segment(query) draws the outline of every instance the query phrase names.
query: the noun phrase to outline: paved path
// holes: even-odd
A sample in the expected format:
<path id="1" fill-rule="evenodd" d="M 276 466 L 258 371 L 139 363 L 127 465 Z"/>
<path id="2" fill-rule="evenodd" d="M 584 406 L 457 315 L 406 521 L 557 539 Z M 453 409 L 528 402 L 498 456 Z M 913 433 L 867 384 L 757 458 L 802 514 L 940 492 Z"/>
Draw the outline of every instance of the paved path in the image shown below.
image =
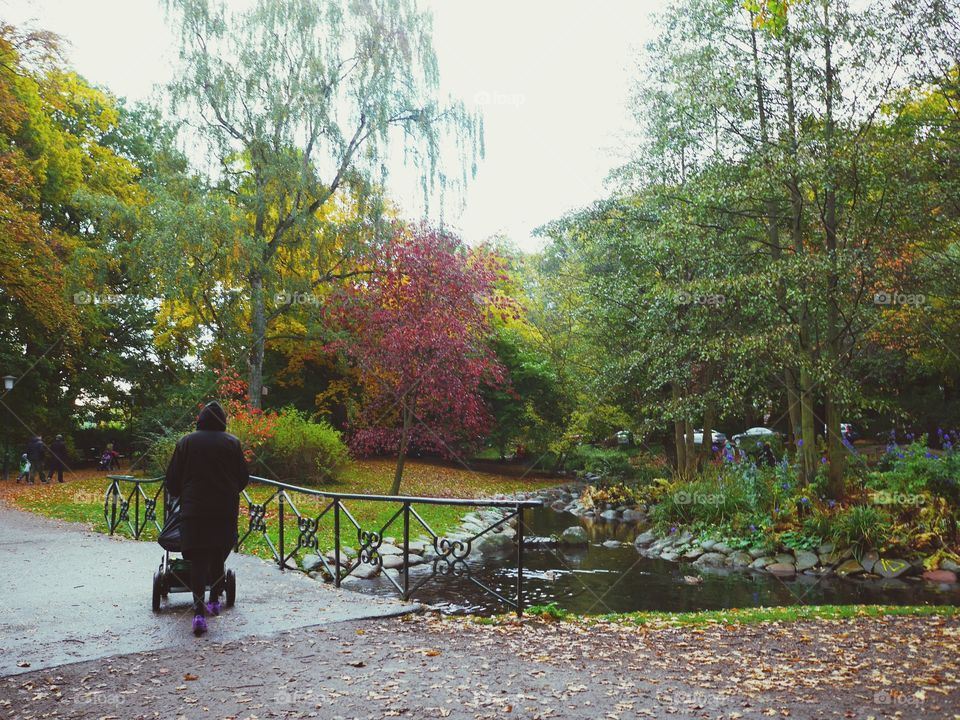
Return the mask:
<path id="1" fill-rule="evenodd" d="M 0 506 L 0 676 L 132 652 L 180 647 L 185 643 L 225 641 L 308 626 L 399 614 L 410 611 L 418 606 L 335 589 L 307 578 L 298 572 L 280 572 L 275 565 L 251 556 L 233 554 L 227 563 L 237 574 L 237 603 L 221 617 L 212 620 L 209 635 L 198 641 L 190 635 L 190 594 L 171 594 L 158 613 L 151 612 L 152 577 L 164 552 L 157 544 L 103 536 L 80 525 L 53 520 Z"/>

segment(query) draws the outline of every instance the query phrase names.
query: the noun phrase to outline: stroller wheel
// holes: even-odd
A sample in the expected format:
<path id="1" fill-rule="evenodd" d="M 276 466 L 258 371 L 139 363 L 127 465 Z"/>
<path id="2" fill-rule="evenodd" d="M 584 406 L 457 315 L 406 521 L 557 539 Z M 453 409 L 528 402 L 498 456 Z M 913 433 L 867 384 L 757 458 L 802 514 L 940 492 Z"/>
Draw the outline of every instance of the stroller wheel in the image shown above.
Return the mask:
<path id="1" fill-rule="evenodd" d="M 160 573 L 155 573 L 153 578 L 152 609 L 155 611 L 159 611 L 161 602 L 162 588 L 162 577 Z"/>
<path id="2" fill-rule="evenodd" d="M 235 604 L 236 594 L 236 576 L 233 570 L 228 570 L 225 579 L 226 603 L 226 607 L 231 607 Z"/>

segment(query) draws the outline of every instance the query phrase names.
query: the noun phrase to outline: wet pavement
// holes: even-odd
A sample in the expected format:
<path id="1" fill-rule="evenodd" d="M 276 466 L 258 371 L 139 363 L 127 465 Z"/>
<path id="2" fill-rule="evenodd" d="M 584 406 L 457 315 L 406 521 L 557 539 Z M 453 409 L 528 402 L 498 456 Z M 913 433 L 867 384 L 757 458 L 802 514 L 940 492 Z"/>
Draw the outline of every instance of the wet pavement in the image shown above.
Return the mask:
<path id="1" fill-rule="evenodd" d="M 240 639 L 304 627 L 401 614 L 417 609 L 417 605 L 335 589 L 310 579 L 295 571 L 280 572 L 276 565 L 251 556 L 232 554 L 227 564 L 237 575 L 237 604 L 210 622 L 210 633 L 199 639 L 192 637 L 189 593 L 170 594 L 156 613 L 151 610 L 152 578 L 164 552 L 156 543 L 134 541 L 101 535 L 76 524 L 53 520 L 0 506 L 0 677 L 121 654 Z"/>

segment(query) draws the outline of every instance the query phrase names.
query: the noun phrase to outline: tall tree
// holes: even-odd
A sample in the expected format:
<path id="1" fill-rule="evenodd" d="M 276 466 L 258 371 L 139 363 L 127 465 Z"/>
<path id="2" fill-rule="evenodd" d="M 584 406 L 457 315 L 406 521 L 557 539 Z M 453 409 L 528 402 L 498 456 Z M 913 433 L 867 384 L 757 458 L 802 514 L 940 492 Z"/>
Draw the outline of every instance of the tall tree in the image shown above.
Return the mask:
<path id="1" fill-rule="evenodd" d="M 349 333 L 338 345 L 357 367 L 365 399 L 353 422 L 350 445 L 362 454 L 396 451 L 398 458 L 391 494 L 399 493 L 405 461 L 412 444 L 448 457 L 456 457 L 460 447 L 481 440 L 490 429 L 492 418 L 484 400 L 483 389 L 504 382 L 504 369 L 488 347 L 492 313 L 513 313 L 510 302 L 496 293 L 496 284 L 503 276 L 502 261 L 481 249 L 468 251 L 457 237 L 423 227 L 400 230 L 375 258 L 375 273 L 351 286 L 344 295 L 338 321 Z"/>
<path id="2" fill-rule="evenodd" d="M 249 302 L 248 362 L 250 399 L 257 406 L 260 401 L 265 343 L 270 325 L 289 309 L 289 304 L 271 307 L 268 299 L 291 289 L 278 285 L 277 265 L 284 249 L 318 237 L 330 242 L 341 237 L 323 212 L 343 189 L 359 201 L 359 216 L 376 229 L 383 207 L 379 191 L 385 182 L 390 141 L 403 140 L 406 155 L 421 172 L 424 190 L 465 182 L 480 149 L 480 121 L 455 102 L 442 103 L 437 99 L 438 70 L 431 37 L 431 18 L 412 0 L 341 2 L 337 0 L 258 0 L 249 11 L 229 11 L 221 0 L 167 0 L 179 32 L 182 72 L 172 88 L 175 105 L 199 117 L 198 132 L 209 141 L 219 180 L 243 219 L 236 249 L 242 268 L 236 279 Z M 319 255 L 314 274 L 304 282 L 313 288 L 345 278 L 357 271 L 350 263 L 357 250 L 352 244 Z M 459 147 L 462 178 L 444 173 L 438 159 L 446 137 Z"/>

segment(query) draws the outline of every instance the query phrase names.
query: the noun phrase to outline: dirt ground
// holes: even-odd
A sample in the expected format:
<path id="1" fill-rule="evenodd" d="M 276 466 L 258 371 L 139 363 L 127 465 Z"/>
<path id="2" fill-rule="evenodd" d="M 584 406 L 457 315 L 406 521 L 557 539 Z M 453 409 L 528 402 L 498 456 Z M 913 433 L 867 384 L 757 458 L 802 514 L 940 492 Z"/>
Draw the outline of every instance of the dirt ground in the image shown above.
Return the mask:
<path id="1" fill-rule="evenodd" d="M 222 643 L 215 641 L 220 627 L 231 622 L 229 613 L 212 620 L 210 634 L 204 640 L 185 639 L 181 647 L 115 656 L 0 679 L 0 716 L 7 718 L 331 718 L 570 718 L 624 720 L 631 718 L 960 718 L 960 621 L 935 618 L 890 618 L 661 629 L 532 621 L 491 626 L 425 616 L 372 620 L 306 628 Z"/>

